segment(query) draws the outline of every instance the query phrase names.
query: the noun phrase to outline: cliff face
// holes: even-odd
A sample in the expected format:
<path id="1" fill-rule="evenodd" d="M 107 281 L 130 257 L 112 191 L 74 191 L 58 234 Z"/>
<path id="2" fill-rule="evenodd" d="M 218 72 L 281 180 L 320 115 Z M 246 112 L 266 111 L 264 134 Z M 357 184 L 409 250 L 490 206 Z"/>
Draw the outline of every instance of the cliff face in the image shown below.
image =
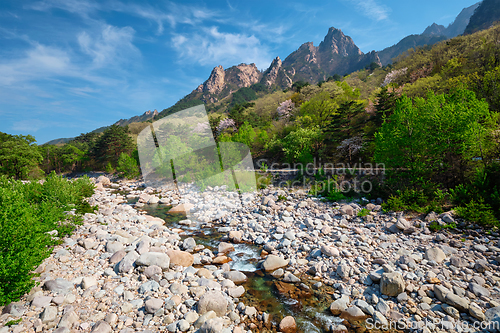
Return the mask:
<path id="1" fill-rule="evenodd" d="M 262 78 L 262 74 L 258 69 L 255 64 L 249 64 L 251 65 L 243 64 L 237 65 L 224 70 L 221 64 L 213 69 L 209 78 L 194 91 L 190 94 L 197 95 L 196 93 L 202 93 L 200 99 L 206 103 L 215 103 L 240 88 L 247 87 L 259 82 Z"/>
<path id="2" fill-rule="evenodd" d="M 296 51 L 290 54 L 283 63 L 283 68 L 291 77 L 292 81 L 302 80 L 312 83 L 327 79 L 331 75 L 338 74 L 342 75 L 364 68 L 372 62 L 382 65 L 375 52 L 365 54 L 356 46 L 351 37 L 347 36 L 340 30 L 332 27 L 318 47 L 314 46 L 311 42 L 305 43 Z"/>

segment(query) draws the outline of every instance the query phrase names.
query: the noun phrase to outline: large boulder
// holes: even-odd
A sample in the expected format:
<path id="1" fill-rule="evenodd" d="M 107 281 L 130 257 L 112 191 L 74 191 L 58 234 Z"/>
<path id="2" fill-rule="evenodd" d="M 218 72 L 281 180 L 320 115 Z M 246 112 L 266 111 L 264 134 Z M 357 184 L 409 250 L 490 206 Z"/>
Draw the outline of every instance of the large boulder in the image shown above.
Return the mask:
<path id="1" fill-rule="evenodd" d="M 446 303 L 456 308 L 457 309 L 461 312 L 468 312 L 469 306 L 470 306 L 470 302 L 465 298 L 459 296 L 450 292 L 446 296 L 446 300 L 445 298 Z"/>
<path id="2" fill-rule="evenodd" d="M 323 254 L 330 257 L 338 257 L 339 255 L 340 254 L 338 249 L 337 248 L 324 245 L 322 245 L 320 249 L 322 253 Z"/>
<path id="3" fill-rule="evenodd" d="M 381 293 L 390 296 L 395 297 L 401 293 L 405 290 L 405 284 L 403 278 L 401 274 L 397 272 L 393 272 L 391 273 L 384 273 L 380 281 L 380 289 Z"/>
<path id="4" fill-rule="evenodd" d="M 197 309 L 198 313 L 202 315 L 210 311 L 214 311 L 219 317 L 225 315 L 227 311 L 228 305 L 228 301 L 220 291 L 212 290 L 207 292 L 201 296 L 198 302 Z"/>
<path id="5" fill-rule="evenodd" d="M 289 261 L 275 255 L 268 255 L 262 265 L 265 271 L 273 271 L 280 268 L 284 267 L 288 265 Z"/>
<path id="6" fill-rule="evenodd" d="M 185 267 L 192 266 L 194 262 L 194 258 L 192 254 L 188 252 L 177 250 L 170 250 L 166 252 L 168 253 L 167 254 L 170 259 L 170 264 L 175 265 L 183 266 Z"/>
<path id="7" fill-rule="evenodd" d="M 136 260 L 138 260 L 139 256 L 137 252 L 133 251 L 129 251 L 119 263 L 118 266 L 118 271 L 121 273 L 127 273 L 131 271 L 134 267 L 134 262 L 137 266 L 137 264 Z"/>
<path id="8" fill-rule="evenodd" d="M 190 211 L 194 206 L 195 205 L 188 203 L 184 203 L 186 204 L 180 204 L 172 208 L 167 212 L 172 213 L 179 213 L 184 214 Z"/>
<path id="9" fill-rule="evenodd" d="M 168 270 L 169 268 L 170 262 L 170 258 L 168 254 L 157 252 L 147 252 L 139 256 L 135 262 L 136 265 L 141 266 L 148 266 L 155 265 L 159 267 L 163 270 Z"/>
<path id="10" fill-rule="evenodd" d="M 239 284 L 244 283 L 248 280 L 247 276 L 243 273 L 238 271 L 228 271 L 230 272 L 226 272 L 223 274 L 224 278 L 228 279 L 232 281 L 236 284 Z"/>
<path id="11" fill-rule="evenodd" d="M 350 298 L 346 295 L 342 295 L 342 297 L 336 300 L 331 304 L 330 309 L 331 313 L 336 316 L 340 315 L 340 314 L 346 310 L 350 302 Z"/>
<path id="12" fill-rule="evenodd" d="M 439 248 L 433 247 L 435 248 L 428 248 L 425 253 L 425 259 L 439 263 L 443 262 L 446 258 L 446 256 L 444 252 Z"/>
<path id="13" fill-rule="evenodd" d="M 71 293 L 74 289 L 74 284 L 66 280 L 61 278 L 58 278 L 54 280 L 49 280 L 44 283 L 44 289 L 57 293 L 62 294 L 67 294 Z"/>
<path id="14" fill-rule="evenodd" d="M 279 328 L 281 332 L 286 333 L 295 333 L 297 330 L 297 328 L 295 320 L 292 316 L 286 316 L 286 317 L 282 319 L 279 325 Z"/>

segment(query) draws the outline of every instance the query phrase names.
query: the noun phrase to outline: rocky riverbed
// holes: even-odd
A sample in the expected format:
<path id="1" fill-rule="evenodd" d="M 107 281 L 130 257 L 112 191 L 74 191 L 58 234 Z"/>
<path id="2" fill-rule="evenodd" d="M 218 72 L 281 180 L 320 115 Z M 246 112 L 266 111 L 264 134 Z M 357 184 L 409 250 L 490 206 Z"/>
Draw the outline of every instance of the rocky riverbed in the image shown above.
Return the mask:
<path id="1" fill-rule="evenodd" d="M 169 188 L 144 188 L 140 182 L 110 182 L 106 177 L 98 177 L 96 192 L 89 201 L 99 207 L 97 214 L 86 214 L 82 225 L 37 269 L 39 285 L 21 300 L 2 309 L 0 333 L 41 332 L 276 332 L 315 331 L 334 332 L 397 329 L 424 332 L 496 330 L 500 328 L 500 235 L 471 229 L 430 232 L 427 227 L 430 221 L 446 224 L 455 219 L 451 213 L 409 219 L 399 214 L 384 214 L 376 203 L 339 204 L 322 202 L 300 190 L 266 189 L 254 196 L 244 198 L 245 206 L 224 216 L 217 209 L 225 204 L 217 201 L 218 188 L 211 189 L 203 195 L 180 196 Z M 313 326 L 304 326 L 294 315 L 278 317 L 259 303 L 259 294 L 249 289 L 254 276 L 263 276 L 271 282 L 276 292 L 298 302 L 304 302 L 315 294 L 316 316 Z M 178 220 L 178 227 L 167 226 L 163 219 L 149 215 L 142 209 L 150 205 L 172 205 L 176 211 L 188 210 L 191 220 Z M 238 258 L 230 255 L 241 244 L 250 244 L 260 252 L 254 265 L 257 271 L 248 276 L 237 269 Z M 216 230 L 219 238 L 213 247 L 206 246 L 195 236 L 185 236 L 187 230 Z M 362 218 L 356 215 L 364 207 L 370 213 Z M 9 326 L 5 325 L 19 319 L 19 323 Z"/>

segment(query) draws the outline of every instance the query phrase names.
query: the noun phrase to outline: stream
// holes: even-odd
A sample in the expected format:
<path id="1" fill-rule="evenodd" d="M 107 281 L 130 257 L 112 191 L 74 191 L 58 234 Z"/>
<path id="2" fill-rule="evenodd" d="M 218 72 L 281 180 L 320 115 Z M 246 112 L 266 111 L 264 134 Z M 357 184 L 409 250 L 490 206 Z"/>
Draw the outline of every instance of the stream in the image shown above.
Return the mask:
<path id="1" fill-rule="evenodd" d="M 240 243 L 242 244 L 233 244 L 235 250 L 226 255 L 233 260 L 229 263 L 232 270 L 237 270 L 247 274 L 248 280 L 244 285 L 246 292 L 240 299 L 246 306 L 254 306 L 260 311 L 264 311 L 270 314 L 274 329 L 266 330 L 270 332 L 275 331 L 281 319 L 289 315 L 294 317 L 297 325 L 298 332 L 329 332 L 325 330 L 333 323 L 342 323 L 343 319 L 331 315 L 329 308 L 332 301 L 333 288 L 322 285 L 317 291 L 311 287 L 319 281 L 315 280 L 307 280 L 307 276 L 299 286 L 279 281 L 257 269 L 258 262 L 262 259 L 260 255 L 261 250 L 257 245 Z M 200 229 L 196 226 L 188 226 L 177 223 L 187 218 L 181 214 L 169 214 L 170 205 L 154 204 L 137 208 L 152 216 L 164 219 L 166 226 L 184 230 L 180 235 L 182 240 L 188 237 L 193 237 L 197 244 L 201 244 L 216 253 L 221 238 L 223 234 L 218 232 L 216 227 Z M 133 204 L 135 200 L 129 200 L 129 204 Z M 261 332 L 267 332 L 264 328 Z"/>

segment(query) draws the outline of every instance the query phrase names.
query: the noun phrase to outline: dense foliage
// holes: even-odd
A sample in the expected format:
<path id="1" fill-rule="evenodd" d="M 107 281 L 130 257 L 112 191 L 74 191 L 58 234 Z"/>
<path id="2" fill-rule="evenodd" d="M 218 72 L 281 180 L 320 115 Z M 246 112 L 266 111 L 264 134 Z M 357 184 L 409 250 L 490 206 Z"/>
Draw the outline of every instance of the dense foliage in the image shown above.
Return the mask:
<path id="1" fill-rule="evenodd" d="M 44 182 L 25 182 L 9 179 L 5 176 L 0 177 L 0 305 L 16 300 L 31 289 L 35 283 L 32 279 L 32 271 L 51 253 L 53 245 L 57 244 L 60 238 L 71 233 L 75 224 L 80 222 L 79 216 L 83 213 L 92 211 L 92 207 L 83 199 L 93 194 L 93 185 L 88 178 L 83 178 L 73 181 L 68 181 L 52 173 Z M 70 210 L 75 213 L 67 214 Z"/>

